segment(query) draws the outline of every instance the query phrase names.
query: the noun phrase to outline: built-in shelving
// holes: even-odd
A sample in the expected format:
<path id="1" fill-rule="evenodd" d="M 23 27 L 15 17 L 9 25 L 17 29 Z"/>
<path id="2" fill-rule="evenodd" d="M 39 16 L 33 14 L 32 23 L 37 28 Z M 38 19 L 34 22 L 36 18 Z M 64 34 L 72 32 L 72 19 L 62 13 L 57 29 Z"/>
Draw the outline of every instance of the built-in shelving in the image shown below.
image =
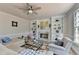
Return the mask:
<path id="1" fill-rule="evenodd" d="M 63 16 L 57 16 L 55 17 L 56 16 L 52 17 L 49 19 L 35 20 L 32 21 L 32 30 L 34 38 L 34 39 L 38 39 L 42 40 L 40 39 L 44 40 L 42 39 L 47 40 L 53 40 L 53 42 L 56 38 L 61 39 L 58 37 L 61 37 L 59 36 L 63 34 Z"/>

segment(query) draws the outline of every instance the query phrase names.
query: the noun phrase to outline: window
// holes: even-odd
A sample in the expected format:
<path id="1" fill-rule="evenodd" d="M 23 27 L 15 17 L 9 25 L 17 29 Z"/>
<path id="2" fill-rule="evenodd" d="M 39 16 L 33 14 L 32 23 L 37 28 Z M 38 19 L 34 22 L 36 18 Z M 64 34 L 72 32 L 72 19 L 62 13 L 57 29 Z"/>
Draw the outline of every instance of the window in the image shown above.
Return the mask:
<path id="1" fill-rule="evenodd" d="M 79 11 L 77 10 L 74 15 L 74 41 L 77 43 L 79 43 Z"/>

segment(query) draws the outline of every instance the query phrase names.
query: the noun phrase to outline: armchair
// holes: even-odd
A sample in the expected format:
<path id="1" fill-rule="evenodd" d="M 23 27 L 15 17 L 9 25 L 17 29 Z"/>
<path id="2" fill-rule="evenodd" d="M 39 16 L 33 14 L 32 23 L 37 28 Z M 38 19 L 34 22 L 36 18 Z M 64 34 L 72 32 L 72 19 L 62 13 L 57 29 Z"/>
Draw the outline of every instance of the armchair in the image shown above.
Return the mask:
<path id="1" fill-rule="evenodd" d="M 63 45 L 64 46 L 60 46 L 53 43 L 55 42 L 49 43 L 49 50 L 53 51 L 55 53 L 53 54 L 62 55 L 68 55 L 71 47 L 72 43 L 71 39 L 67 37 L 65 37 L 62 39 Z"/>

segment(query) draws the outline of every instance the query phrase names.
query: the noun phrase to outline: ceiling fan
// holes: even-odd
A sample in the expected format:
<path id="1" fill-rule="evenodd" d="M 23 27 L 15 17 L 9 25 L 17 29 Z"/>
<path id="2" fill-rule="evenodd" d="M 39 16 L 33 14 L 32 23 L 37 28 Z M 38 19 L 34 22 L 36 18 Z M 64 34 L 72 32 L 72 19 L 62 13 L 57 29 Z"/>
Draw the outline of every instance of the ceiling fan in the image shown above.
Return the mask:
<path id="1" fill-rule="evenodd" d="M 25 7 L 21 8 L 18 9 L 21 9 L 26 12 L 27 12 L 27 15 L 32 14 L 37 14 L 37 12 L 36 11 L 41 9 L 41 7 L 35 7 L 31 5 L 28 3 L 26 3 Z"/>

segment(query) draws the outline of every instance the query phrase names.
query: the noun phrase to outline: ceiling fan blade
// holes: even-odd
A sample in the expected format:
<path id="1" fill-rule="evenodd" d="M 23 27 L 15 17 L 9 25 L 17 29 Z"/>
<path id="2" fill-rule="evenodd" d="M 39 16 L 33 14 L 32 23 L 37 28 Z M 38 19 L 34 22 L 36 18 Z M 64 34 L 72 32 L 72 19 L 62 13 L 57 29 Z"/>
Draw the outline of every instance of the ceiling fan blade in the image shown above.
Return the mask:
<path id="1" fill-rule="evenodd" d="M 18 6 L 14 6 L 18 9 L 21 10 L 27 10 L 27 8 Z"/>
<path id="2" fill-rule="evenodd" d="M 27 12 L 27 15 L 29 15 L 29 12 Z"/>
<path id="3" fill-rule="evenodd" d="M 33 8 L 33 10 L 38 10 L 42 8 L 40 7 L 36 7 L 38 8 Z"/>
<path id="4" fill-rule="evenodd" d="M 37 12 L 33 11 L 33 13 L 37 15 Z"/>
<path id="5" fill-rule="evenodd" d="M 26 3 L 26 6 L 32 6 L 28 3 Z"/>
<path id="6" fill-rule="evenodd" d="M 28 11 L 29 9 L 30 8 L 21 7 L 22 8 L 17 8 L 21 10 Z"/>
<path id="7" fill-rule="evenodd" d="M 21 10 L 26 10 L 26 8 L 17 8 Z"/>
<path id="8" fill-rule="evenodd" d="M 28 3 L 26 3 L 26 8 L 31 9 L 32 7 L 33 6 Z"/>

